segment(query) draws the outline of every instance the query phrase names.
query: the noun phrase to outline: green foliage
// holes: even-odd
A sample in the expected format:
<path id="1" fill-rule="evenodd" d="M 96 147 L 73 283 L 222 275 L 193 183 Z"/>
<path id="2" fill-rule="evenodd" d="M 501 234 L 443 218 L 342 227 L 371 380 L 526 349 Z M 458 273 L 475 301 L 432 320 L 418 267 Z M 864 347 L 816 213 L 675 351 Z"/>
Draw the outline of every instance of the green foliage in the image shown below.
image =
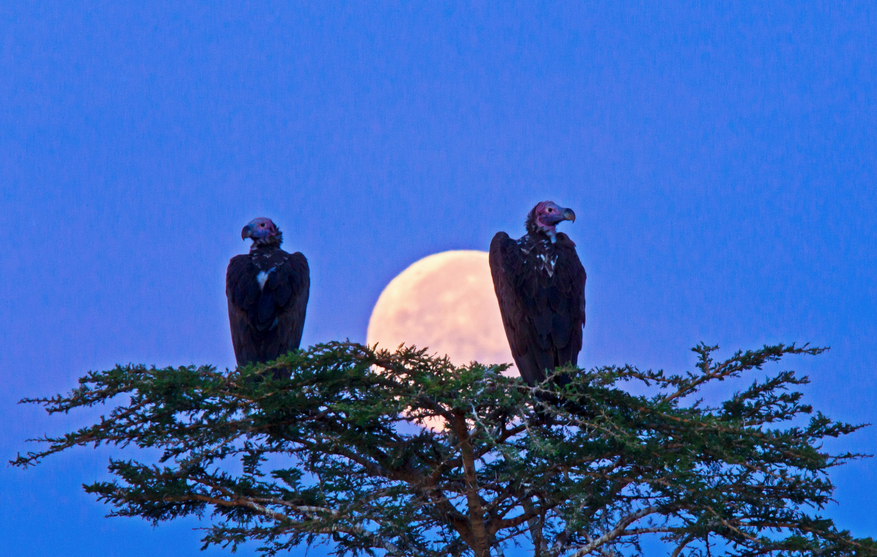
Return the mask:
<path id="1" fill-rule="evenodd" d="M 697 370 L 677 376 L 628 366 L 566 371 L 573 382 L 559 389 L 549 380 L 533 389 L 500 373 L 503 367 L 458 366 L 409 347 L 390 353 L 347 342 L 323 344 L 265 365 L 220 374 L 210 366 L 159 369 L 132 365 L 88 374 L 69 395 L 22 401 L 44 405 L 50 414 L 124 399 L 95 424 L 58 438 L 43 438 L 45 450 L 18 457 L 12 464 L 27 468 L 49 455 L 78 446 L 106 443 L 161 449 L 158 463 L 111 459 L 109 469 L 118 479 L 84 486 L 114 508 L 113 515 L 142 517 L 155 523 L 191 514 L 213 516 L 203 543 L 230 546 L 256 539 L 269 556 L 308 542 L 330 541 L 337 555 L 491 556 L 529 536 L 536 556 L 638 555 L 642 536 L 660 536 L 674 555 L 877 555 L 877 545 L 871 539 L 856 539 L 817 514 L 830 500 L 832 488 L 827 469 L 861 455 L 825 453 L 822 441 L 863 427 L 835 422 L 816 412 L 805 424 L 801 417 L 812 412 L 795 388 L 808 380 L 788 370 L 757 380 L 716 407 L 694 400 L 705 386 L 756 370 L 789 354 L 819 354 L 823 349 L 779 345 L 735 354 L 725 361 L 713 361 L 715 347 L 697 346 Z M 438 430 L 418 426 L 428 419 Z"/>

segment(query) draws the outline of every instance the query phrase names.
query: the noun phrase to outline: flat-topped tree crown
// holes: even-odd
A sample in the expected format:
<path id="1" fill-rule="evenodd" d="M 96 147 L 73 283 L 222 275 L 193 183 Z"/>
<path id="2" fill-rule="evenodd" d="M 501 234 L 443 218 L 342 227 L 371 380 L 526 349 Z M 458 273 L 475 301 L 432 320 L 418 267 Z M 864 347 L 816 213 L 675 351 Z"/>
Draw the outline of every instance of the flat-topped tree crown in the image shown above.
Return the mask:
<path id="1" fill-rule="evenodd" d="M 34 400 L 55 416 L 101 404 L 116 406 L 86 427 L 43 440 L 42 450 L 18 456 L 13 464 L 24 467 L 74 447 L 119 444 L 127 457 L 110 459 L 111 480 L 88 483 L 85 489 L 113 507 L 112 515 L 141 517 L 155 523 L 191 514 L 210 521 L 203 539 L 205 545 L 232 546 L 253 540 L 264 557 L 306 553 L 295 546 L 330 542 L 333 556 L 495 557 L 527 537 L 528 557 L 636 556 L 645 537 L 661 538 L 672 556 L 877 557 L 877 543 L 854 538 L 817 513 L 833 500 L 829 469 L 857 456 L 825 452 L 826 440 L 859 429 L 817 413 L 806 421 L 810 409 L 798 387 L 808 381 L 791 371 L 775 371 L 770 364 L 785 356 L 820 353 L 823 349 L 777 345 L 720 358 L 714 347 L 698 346 L 695 369 L 674 375 L 626 366 L 608 366 L 569 376 L 570 385 L 551 399 L 534 399 L 518 380 L 476 363 L 459 367 L 424 350 L 402 347 L 394 353 L 346 342 L 322 345 L 281 357 L 273 365 L 225 372 L 210 366 L 151 367 L 130 365 L 88 374 L 68 393 Z M 714 407 L 701 402 L 704 388 L 713 400 L 725 385 L 728 397 Z M 280 381 L 247 381 L 275 369 L 287 370 Z M 434 431 L 419 428 L 425 419 L 442 425 Z M 571 410 L 578 407 L 594 409 L 586 416 Z M 535 419 L 539 413 L 553 416 L 548 422 Z"/>

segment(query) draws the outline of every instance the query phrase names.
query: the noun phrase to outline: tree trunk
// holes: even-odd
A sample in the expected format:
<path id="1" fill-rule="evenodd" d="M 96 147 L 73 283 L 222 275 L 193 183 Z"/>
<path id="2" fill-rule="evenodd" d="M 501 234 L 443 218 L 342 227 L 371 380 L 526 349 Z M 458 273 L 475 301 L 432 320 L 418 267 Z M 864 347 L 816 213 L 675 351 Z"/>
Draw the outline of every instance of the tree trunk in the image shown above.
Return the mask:
<path id="1" fill-rule="evenodd" d="M 464 472 L 470 529 L 472 536 L 471 548 L 477 557 L 490 557 L 491 542 L 492 536 L 488 534 L 485 513 L 478 491 L 478 484 L 475 466 L 475 458 L 469 439 L 469 434 L 464 415 L 460 414 L 455 416 L 454 425 L 455 432 L 459 440 Z"/>

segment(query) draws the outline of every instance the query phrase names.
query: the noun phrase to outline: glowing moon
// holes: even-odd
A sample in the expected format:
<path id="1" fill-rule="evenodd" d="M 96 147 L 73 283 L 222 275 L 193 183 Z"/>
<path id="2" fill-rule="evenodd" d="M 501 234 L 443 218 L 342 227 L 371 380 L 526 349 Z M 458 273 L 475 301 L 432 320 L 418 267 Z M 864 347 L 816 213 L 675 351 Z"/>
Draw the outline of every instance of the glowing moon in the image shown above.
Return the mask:
<path id="1" fill-rule="evenodd" d="M 426 257 L 414 263 L 392 280 L 381 293 L 370 318 L 366 341 L 371 345 L 379 342 L 383 348 L 394 349 L 400 344 L 414 345 L 420 348 L 429 347 L 428 353 L 446 354 L 455 365 L 464 365 L 474 360 L 484 364 L 513 363 L 495 295 L 486 252 L 466 250 L 443 252 Z M 517 370 L 511 369 L 506 374 L 515 375 Z"/>

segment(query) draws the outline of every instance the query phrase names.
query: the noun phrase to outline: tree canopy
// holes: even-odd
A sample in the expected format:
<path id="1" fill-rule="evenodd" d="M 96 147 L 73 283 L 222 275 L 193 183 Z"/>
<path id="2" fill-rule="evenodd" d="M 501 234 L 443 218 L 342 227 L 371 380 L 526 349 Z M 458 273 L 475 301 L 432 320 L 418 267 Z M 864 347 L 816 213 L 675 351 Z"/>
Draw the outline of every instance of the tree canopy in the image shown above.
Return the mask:
<path id="1" fill-rule="evenodd" d="M 282 553 L 302 544 L 329 542 L 336 555 L 463 556 L 490 557 L 528 538 L 535 557 L 641 555 L 640 541 L 650 535 L 664 540 L 672 557 L 710 555 L 875 556 L 877 543 L 850 535 L 819 514 L 832 499 L 829 469 L 862 455 L 826 453 L 823 441 L 864 427 L 838 422 L 810 409 L 797 389 L 808 380 L 792 371 L 766 372 L 761 367 L 789 355 L 819 355 L 821 348 L 775 345 L 716 360 L 716 346 L 696 346 L 697 362 L 693 371 L 677 374 L 612 366 L 583 371 L 565 367 L 571 381 L 560 388 L 550 379 L 533 387 L 501 374 L 504 366 L 458 365 L 407 346 L 394 352 L 335 341 L 285 356 L 272 363 L 221 372 L 211 366 L 164 368 L 130 365 L 85 375 L 70 394 L 24 400 L 57 413 L 106 403 L 113 408 L 94 424 L 58 437 L 43 437 L 44 449 L 18 456 L 12 464 L 26 468 L 53 454 L 80 446 L 107 444 L 161 449 L 157 462 L 110 459 L 109 468 L 116 480 L 87 484 L 84 489 L 112 507 L 111 515 L 139 517 L 157 523 L 187 515 L 211 516 L 203 542 L 234 548 L 244 541 L 257 540 L 264 555 Z M 719 404 L 706 404 L 699 397 L 707 385 L 741 376 L 746 385 Z M 441 429 L 421 427 L 427 418 Z"/>

